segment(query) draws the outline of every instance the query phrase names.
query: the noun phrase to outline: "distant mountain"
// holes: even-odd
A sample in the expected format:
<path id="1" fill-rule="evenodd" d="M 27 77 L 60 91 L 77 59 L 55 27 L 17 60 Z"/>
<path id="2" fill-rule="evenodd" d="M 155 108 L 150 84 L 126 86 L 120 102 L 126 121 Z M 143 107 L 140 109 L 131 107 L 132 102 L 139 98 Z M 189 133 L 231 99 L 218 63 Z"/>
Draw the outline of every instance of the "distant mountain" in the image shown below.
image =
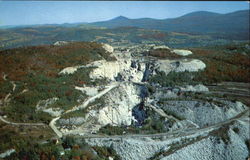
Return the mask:
<path id="1" fill-rule="evenodd" d="M 132 19 L 122 16 L 117 17 L 113 19 L 106 21 L 97 22 L 91 23 L 74 23 L 54 24 L 34 25 L 12 26 L 0 26 L 0 29 L 21 28 L 33 27 L 31 28 L 39 27 L 55 27 L 72 28 L 76 28 L 95 29 L 99 27 L 112 29 L 119 27 L 135 27 L 140 28 L 157 30 L 171 32 L 182 32 L 191 34 L 204 35 L 209 35 L 215 38 L 219 39 L 242 40 L 249 40 L 249 10 L 243 10 L 225 14 L 222 14 L 204 11 L 193 12 L 176 18 L 160 19 L 146 18 Z"/>
<path id="2" fill-rule="evenodd" d="M 122 16 L 120 16 L 113 19 L 106 21 L 97 22 L 91 23 L 92 25 L 105 27 L 109 28 L 124 27 L 130 26 L 132 27 L 149 28 L 151 29 L 151 23 L 158 23 L 164 20 L 160 20 L 149 18 L 132 19 Z"/>
<path id="3" fill-rule="evenodd" d="M 249 10 L 244 10 L 225 14 L 220 14 L 211 12 L 201 11 L 190 13 L 177 18 L 165 19 L 160 20 L 158 19 L 145 18 L 135 19 L 130 19 L 122 16 L 106 21 L 91 23 L 92 25 L 110 28 L 129 26 L 138 27 L 148 29 L 153 29 L 166 31 L 177 32 L 184 32 L 202 34 L 212 34 L 216 35 L 220 37 L 227 36 L 239 37 L 244 39 L 248 39 L 249 33 Z"/>

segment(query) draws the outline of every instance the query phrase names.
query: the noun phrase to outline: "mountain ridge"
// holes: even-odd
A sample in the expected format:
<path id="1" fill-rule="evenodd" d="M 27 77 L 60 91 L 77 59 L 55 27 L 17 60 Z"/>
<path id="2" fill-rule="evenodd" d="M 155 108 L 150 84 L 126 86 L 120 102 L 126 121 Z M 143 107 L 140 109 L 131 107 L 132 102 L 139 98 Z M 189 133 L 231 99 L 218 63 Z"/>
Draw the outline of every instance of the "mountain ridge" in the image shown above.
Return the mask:
<path id="1" fill-rule="evenodd" d="M 204 13 L 206 15 L 210 14 L 208 15 L 212 16 L 210 15 L 219 16 L 235 14 L 241 14 L 245 12 L 248 12 L 248 15 L 250 10 L 240 10 L 238 11 L 237 11 L 226 13 L 223 14 L 214 12 L 206 11 L 197 11 L 188 13 L 177 17 L 171 18 L 165 18 L 161 19 L 145 17 L 141 18 L 135 18 L 133 19 L 122 15 L 112 18 L 108 20 L 92 22 L 84 22 L 66 23 L 68 22 L 62 23 L 55 23 L 37 24 L 32 24 L 14 25 L 6 25 L 0 26 L 0 29 L 17 28 L 21 27 L 22 28 L 27 27 L 40 26 L 47 25 L 64 26 L 75 26 L 83 24 L 94 24 L 104 22 L 112 21 L 116 20 L 114 21 L 120 20 L 118 21 L 125 20 L 133 20 L 131 21 L 140 20 L 148 20 L 163 21 L 176 19 L 178 18 L 189 17 L 197 14 L 198 15 L 203 15 L 204 17 Z"/>
<path id="2" fill-rule="evenodd" d="M 92 25 L 100 27 L 112 28 L 129 26 L 133 27 L 137 27 L 147 29 L 151 29 L 164 31 L 171 32 L 183 32 L 203 34 L 216 34 L 221 35 L 228 34 L 232 34 L 240 36 L 249 36 L 249 10 L 241 10 L 239 11 L 224 14 L 214 13 L 215 12 L 200 11 L 189 13 L 179 17 L 175 18 L 159 19 L 143 18 L 135 19 L 131 19 L 124 17 L 121 20 L 118 16 L 119 21 L 115 18 L 111 19 L 112 20 L 91 23 Z"/>

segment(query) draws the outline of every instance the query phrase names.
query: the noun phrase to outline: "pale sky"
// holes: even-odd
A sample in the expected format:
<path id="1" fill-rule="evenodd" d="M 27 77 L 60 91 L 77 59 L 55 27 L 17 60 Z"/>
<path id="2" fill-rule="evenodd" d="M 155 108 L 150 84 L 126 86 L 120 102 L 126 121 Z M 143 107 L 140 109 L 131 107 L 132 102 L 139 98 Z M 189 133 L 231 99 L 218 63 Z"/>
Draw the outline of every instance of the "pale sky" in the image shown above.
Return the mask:
<path id="1" fill-rule="evenodd" d="M 211 1 L 213 2 L 205 1 L 136 1 L 0 1 L 0 25 L 14 25 L 37 24 L 67 23 L 84 22 L 91 22 L 107 20 L 121 15 L 130 18 L 144 18 L 144 17 L 161 19 L 178 17 L 191 12 L 198 11 L 209 11 L 219 13 L 228 13 L 236 11 L 241 10 L 249 9 L 249 3 L 246 1 L 237 2 L 237 1 L 232 2 L 228 1 Z"/>

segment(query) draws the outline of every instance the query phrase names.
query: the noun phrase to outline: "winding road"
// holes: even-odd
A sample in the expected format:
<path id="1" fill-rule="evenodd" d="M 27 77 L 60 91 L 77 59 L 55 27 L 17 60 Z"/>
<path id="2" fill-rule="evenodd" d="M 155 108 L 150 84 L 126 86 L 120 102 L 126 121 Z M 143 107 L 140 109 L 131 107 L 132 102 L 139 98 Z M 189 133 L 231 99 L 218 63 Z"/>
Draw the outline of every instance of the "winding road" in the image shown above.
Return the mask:
<path id="1" fill-rule="evenodd" d="M 0 116 L 0 120 L 4 123 L 11 125 L 24 126 L 44 126 L 47 124 L 41 123 L 20 123 L 12 122 L 7 120 L 2 116 Z M 10 82 L 12 85 L 13 86 L 12 91 L 5 96 L 3 103 L 4 104 L 8 103 L 9 99 L 10 96 L 12 95 L 11 92 L 13 93 L 14 92 L 16 88 L 16 83 L 15 85 L 14 81 L 10 81 Z M 6 82 L 7 80 L 7 75 L 5 74 L 3 74 L 3 78 Z"/>
<path id="2" fill-rule="evenodd" d="M 0 120 L 5 123 L 11 125 L 15 125 L 30 126 L 44 126 L 47 124 L 41 123 L 21 123 L 11 122 L 5 119 L 1 116 L 0 115 Z"/>

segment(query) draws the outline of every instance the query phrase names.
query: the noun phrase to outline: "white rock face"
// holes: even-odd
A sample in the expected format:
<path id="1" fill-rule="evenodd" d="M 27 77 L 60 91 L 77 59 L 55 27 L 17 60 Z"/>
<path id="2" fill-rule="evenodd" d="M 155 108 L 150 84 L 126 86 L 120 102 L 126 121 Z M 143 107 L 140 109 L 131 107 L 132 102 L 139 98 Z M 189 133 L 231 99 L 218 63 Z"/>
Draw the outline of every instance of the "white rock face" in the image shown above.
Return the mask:
<path id="1" fill-rule="evenodd" d="M 159 60 L 155 62 L 156 68 L 158 68 L 159 72 L 160 71 L 166 72 L 164 73 L 167 74 L 171 71 L 180 72 L 186 72 L 184 71 L 192 72 L 196 72 L 200 70 L 204 70 L 206 67 L 205 63 L 204 63 L 200 60 L 197 59 L 189 60 L 186 59 L 177 61 L 175 60 L 169 60 L 165 59 L 167 60 Z"/>
<path id="2" fill-rule="evenodd" d="M 158 66 L 159 71 L 165 72 L 167 75 L 170 71 L 174 70 L 175 66 L 170 63 L 174 62 L 170 60 L 159 60 L 156 62 L 157 68 Z"/>
<path id="3" fill-rule="evenodd" d="M 113 53 L 114 49 L 113 47 L 107 44 L 103 44 L 102 48 L 103 47 L 107 52 Z"/>
<path id="4" fill-rule="evenodd" d="M 100 110 L 98 115 L 98 122 L 103 126 L 107 125 L 108 124 L 116 126 L 119 126 L 123 124 L 126 125 L 131 125 L 132 120 L 134 120 L 133 116 L 132 115 L 132 108 L 138 104 L 140 103 L 140 97 L 138 96 L 140 93 L 140 89 L 136 86 L 130 83 L 126 83 L 108 93 L 105 97 L 106 102 L 105 107 Z"/>
<path id="5" fill-rule="evenodd" d="M 75 89 L 79 90 L 89 96 L 94 96 L 98 94 L 98 88 L 96 87 L 81 87 L 75 86 Z"/>
<path id="6" fill-rule="evenodd" d="M 172 52 L 178 55 L 183 56 L 187 56 L 192 54 L 192 52 L 188 50 L 176 49 L 175 48 Z"/>
<path id="7" fill-rule="evenodd" d="M 79 125 L 78 127 L 74 126 L 74 128 L 69 130 L 67 129 L 60 129 L 65 134 L 74 134 L 83 135 L 96 132 L 102 127 L 109 124 L 113 126 L 130 125 L 132 121 L 136 121 L 132 114 L 132 108 L 141 102 L 140 94 L 142 94 L 142 89 L 140 85 L 135 85 L 130 82 L 122 83 L 115 88 L 111 89 L 111 90 L 101 97 L 105 102 L 100 105 L 98 104 L 89 104 L 88 109 L 88 113 L 84 117 L 84 122 L 81 126 L 80 123 L 82 120 L 78 123 L 80 117 L 77 119 L 63 120 L 59 120 L 62 127 L 69 121 L 75 125 Z"/>
<path id="8" fill-rule="evenodd" d="M 107 78 L 113 80 L 114 80 L 114 76 L 115 78 L 119 72 L 123 69 L 127 67 L 126 66 L 122 64 L 120 64 L 117 62 L 105 62 L 103 63 L 102 64 L 102 65 L 95 69 L 90 73 L 90 78 L 95 79 Z"/>
<path id="9" fill-rule="evenodd" d="M 90 78 L 93 79 L 97 79 L 106 78 L 113 81 L 117 79 L 115 78 L 121 78 L 126 81 L 141 82 L 141 81 L 143 78 L 144 73 L 145 69 L 145 64 L 143 63 L 139 63 L 135 68 L 131 67 L 133 61 L 129 60 L 118 60 L 120 61 L 111 62 L 107 62 L 107 61 L 101 64 L 98 68 L 92 70 L 94 71 L 90 72 Z"/>
<path id="10" fill-rule="evenodd" d="M 200 60 L 195 59 L 193 60 L 185 60 L 173 63 L 172 62 L 173 66 L 177 67 L 173 70 L 176 72 L 186 72 L 184 71 L 192 72 L 196 72 L 200 70 L 204 70 L 206 67 L 205 63 Z"/>
<path id="11" fill-rule="evenodd" d="M 73 66 L 75 67 L 70 67 L 64 68 L 61 72 L 60 70 L 59 74 L 72 74 L 77 71 L 78 67 L 79 66 Z"/>

